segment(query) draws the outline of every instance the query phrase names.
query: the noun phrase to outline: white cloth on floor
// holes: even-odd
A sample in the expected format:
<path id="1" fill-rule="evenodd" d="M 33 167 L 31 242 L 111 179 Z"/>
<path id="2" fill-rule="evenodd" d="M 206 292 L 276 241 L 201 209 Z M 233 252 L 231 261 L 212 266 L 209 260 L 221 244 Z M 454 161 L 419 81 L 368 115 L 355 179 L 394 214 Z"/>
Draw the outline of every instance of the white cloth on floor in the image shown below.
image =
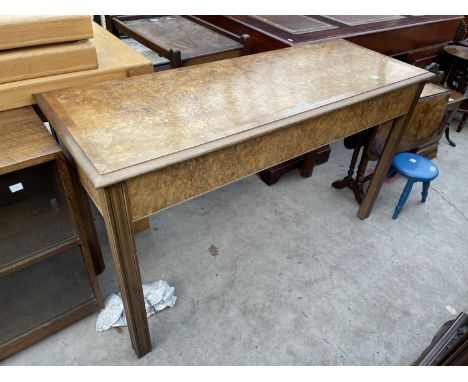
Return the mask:
<path id="1" fill-rule="evenodd" d="M 174 287 L 170 287 L 166 281 L 160 280 L 151 284 L 142 284 L 146 313 L 148 318 L 157 312 L 162 310 L 168 306 L 173 307 L 177 298 L 174 294 L 175 290 Z M 112 327 L 119 327 L 127 325 L 123 303 L 120 294 L 111 294 L 104 302 L 104 308 L 99 314 L 96 323 L 96 331 L 105 331 Z"/>

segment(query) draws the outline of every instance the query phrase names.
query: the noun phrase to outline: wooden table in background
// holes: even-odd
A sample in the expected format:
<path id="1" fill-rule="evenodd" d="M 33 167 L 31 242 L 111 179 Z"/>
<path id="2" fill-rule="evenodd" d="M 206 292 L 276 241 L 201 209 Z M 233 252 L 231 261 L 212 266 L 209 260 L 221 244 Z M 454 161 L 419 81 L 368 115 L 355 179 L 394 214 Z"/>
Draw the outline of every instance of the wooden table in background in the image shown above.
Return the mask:
<path id="1" fill-rule="evenodd" d="M 37 95 L 37 102 L 53 126 L 60 140 L 76 161 L 81 182 L 104 217 L 133 347 L 139 358 L 151 350 L 151 342 L 142 291 L 140 272 L 131 225 L 157 212 L 255 173 L 261 170 L 386 121 L 395 120 L 358 215 L 362 220 L 368 217 L 389 168 L 393 156 L 425 82 L 433 74 L 341 40 L 316 45 L 307 45 L 236 58 L 93 86 L 73 88 Z"/>
<path id="2" fill-rule="evenodd" d="M 236 34 L 249 34 L 252 53 L 262 52 L 292 46 L 321 42 L 341 38 L 386 55 L 394 57 L 422 68 L 434 61 L 438 61 L 438 57 L 441 53 L 444 46 L 453 41 L 459 31 L 463 32 L 464 21 L 463 16 L 451 15 L 400 16 L 356 15 L 327 16 L 315 15 L 275 15 L 271 16 L 251 15 L 233 15 L 229 16 L 217 15 L 196 16 L 214 25 Z M 269 185 L 274 184 L 282 174 L 295 168 L 301 167 L 301 175 L 307 177 L 311 175 L 314 166 L 328 162 L 331 148 L 327 145 L 314 151 L 313 155 L 298 157 L 261 172 L 262 180 Z"/>
<path id="3" fill-rule="evenodd" d="M 169 16 L 133 15 L 131 16 L 106 16 L 106 27 L 118 37 L 121 32 L 130 37 L 169 60 L 171 68 L 193 65 L 241 56 L 249 53 L 249 36 L 237 36 L 195 17 L 191 16 Z"/>
<path id="4" fill-rule="evenodd" d="M 253 53 L 303 44 L 321 42 L 341 38 L 386 55 L 397 56 L 402 60 L 421 67 L 427 66 L 444 46 L 453 41 L 457 32 L 463 25 L 464 20 L 463 16 L 436 15 L 416 16 L 389 16 L 357 15 L 323 16 L 316 15 L 308 16 L 295 15 L 277 16 L 256 16 L 252 15 L 234 16 L 212 16 L 199 17 L 217 26 L 237 34 L 249 34 L 251 38 L 251 49 Z"/>

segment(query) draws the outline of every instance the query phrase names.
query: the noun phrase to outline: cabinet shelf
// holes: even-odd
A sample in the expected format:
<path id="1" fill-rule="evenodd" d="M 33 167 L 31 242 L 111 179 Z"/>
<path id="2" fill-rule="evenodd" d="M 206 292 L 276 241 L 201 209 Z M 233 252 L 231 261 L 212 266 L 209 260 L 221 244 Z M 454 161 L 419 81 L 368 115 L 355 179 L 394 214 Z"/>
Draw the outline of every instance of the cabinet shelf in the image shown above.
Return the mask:
<path id="1" fill-rule="evenodd" d="M 64 242 L 50 248 L 46 249 L 28 257 L 19 260 L 9 264 L 0 268 L 0 278 L 9 274 L 20 270 L 39 261 L 43 260 L 58 253 L 65 251 L 74 247 L 79 246 L 80 242 L 78 236 L 73 238 L 65 241 Z"/>

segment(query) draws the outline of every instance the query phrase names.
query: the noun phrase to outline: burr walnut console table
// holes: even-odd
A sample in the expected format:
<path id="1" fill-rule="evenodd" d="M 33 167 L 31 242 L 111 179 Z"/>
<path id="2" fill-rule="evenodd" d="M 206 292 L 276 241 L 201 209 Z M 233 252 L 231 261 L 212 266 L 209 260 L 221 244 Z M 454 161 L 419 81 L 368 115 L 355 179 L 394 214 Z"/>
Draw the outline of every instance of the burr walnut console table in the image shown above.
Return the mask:
<path id="1" fill-rule="evenodd" d="M 433 74 L 342 40 L 336 40 L 316 45 L 307 45 L 236 58 L 85 87 L 72 88 L 36 95 L 37 103 L 53 125 L 61 143 L 75 160 L 81 182 L 104 217 L 128 322 L 131 342 L 139 358 L 152 349 L 141 285 L 141 278 L 132 230 L 132 224 L 164 209 L 220 187 L 331 142 L 390 120 L 394 122 L 372 180 L 358 213 L 360 219 L 368 217 L 425 81 Z"/>

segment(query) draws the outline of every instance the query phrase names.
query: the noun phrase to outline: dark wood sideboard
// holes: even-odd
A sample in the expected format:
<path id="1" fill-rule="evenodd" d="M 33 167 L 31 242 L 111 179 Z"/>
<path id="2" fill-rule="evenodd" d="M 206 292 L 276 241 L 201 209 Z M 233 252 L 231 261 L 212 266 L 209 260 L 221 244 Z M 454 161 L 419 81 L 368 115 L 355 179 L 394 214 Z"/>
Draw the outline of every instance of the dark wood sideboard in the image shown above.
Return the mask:
<path id="1" fill-rule="evenodd" d="M 338 38 L 343 38 L 356 44 L 420 67 L 424 67 L 434 61 L 438 61 L 444 46 L 452 42 L 456 39 L 462 39 L 466 32 L 466 24 L 463 16 L 374 16 L 370 15 L 336 16 L 305 16 L 301 15 L 271 16 L 221 16 L 205 15 L 197 17 L 237 35 L 248 34 L 251 38 L 251 53 L 257 53 L 297 45 L 321 42 Z M 297 167 L 304 167 L 304 155 L 262 172 L 261 177 L 268 184 L 274 184 L 283 173 Z M 311 176 L 313 166 L 327 162 L 330 152 L 328 145 L 316 150 L 314 157 L 314 164 L 308 166 L 309 172 L 300 171 L 303 176 Z"/>

